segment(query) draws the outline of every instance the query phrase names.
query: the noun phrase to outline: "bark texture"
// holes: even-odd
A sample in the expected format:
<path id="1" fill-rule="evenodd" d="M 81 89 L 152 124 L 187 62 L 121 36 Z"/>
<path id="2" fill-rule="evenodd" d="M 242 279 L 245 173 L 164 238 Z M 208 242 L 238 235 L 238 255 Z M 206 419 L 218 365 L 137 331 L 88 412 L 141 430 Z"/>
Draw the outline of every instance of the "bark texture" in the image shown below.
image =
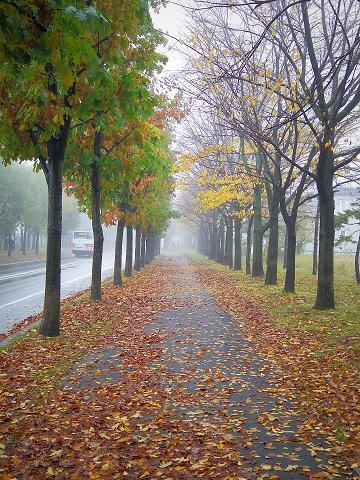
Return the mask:
<path id="1" fill-rule="evenodd" d="M 91 209 L 92 227 L 94 239 L 94 244 L 92 265 L 91 300 L 101 300 L 102 293 L 101 290 L 101 276 L 102 266 L 103 246 L 104 240 L 101 219 L 101 194 L 99 170 L 99 162 L 101 154 L 101 149 L 102 135 L 100 131 L 96 131 L 94 137 L 94 159 L 91 164 L 91 190 L 92 198 Z"/>
<path id="2" fill-rule="evenodd" d="M 226 223 L 226 227 L 225 246 L 225 252 L 226 264 L 230 267 L 228 268 L 233 268 L 233 221 L 232 219 L 228 219 Z"/>
<path id="3" fill-rule="evenodd" d="M 289 220 L 287 224 L 288 239 L 287 240 L 287 251 L 286 272 L 284 286 L 284 292 L 291 293 L 295 292 L 295 271 L 296 249 L 296 229 L 294 221 Z"/>
<path id="4" fill-rule="evenodd" d="M 122 268 L 122 257 L 123 239 L 123 235 L 125 223 L 125 219 L 123 218 L 117 222 L 117 229 L 115 247 L 114 273 L 114 285 L 119 287 L 122 283 L 122 276 L 121 272 Z"/>
<path id="5" fill-rule="evenodd" d="M 143 268 L 145 267 L 145 263 L 146 245 L 146 236 L 147 235 L 143 234 L 141 236 L 141 247 L 140 264 L 141 268 Z"/>
<path id="6" fill-rule="evenodd" d="M 319 209 L 319 204 L 317 204 L 317 208 L 315 220 L 314 230 L 313 251 L 312 272 L 313 275 L 317 275 L 318 267 L 318 250 L 319 230 L 319 218 L 320 214 Z"/>
<path id="7" fill-rule="evenodd" d="M 279 226 L 278 217 L 279 219 L 279 195 L 277 189 L 273 188 L 271 203 L 270 208 L 270 222 L 269 239 L 267 257 L 267 266 L 265 280 L 265 285 L 276 285 L 278 281 L 277 275 L 278 271 L 278 248 Z"/>
<path id="8" fill-rule="evenodd" d="M 319 241 L 318 279 L 317 290 L 315 308 L 322 310 L 331 309 L 335 308 L 334 285 L 334 243 L 335 233 L 334 210 L 333 171 L 333 152 L 328 148 L 323 147 L 320 151 L 317 173 L 317 185 L 319 197 L 319 208 L 320 218 Z M 329 141 L 333 144 L 330 137 Z"/>
<path id="9" fill-rule="evenodd" d="M 252 237 L 253 215 L 248 218 L 248 223 L 247 227 L 246 238 L 247 242 L 246 243 L 246 274 L 252 275 L 251 274 L 251 258 L 252 238 Z"/>
<path id="10" fill-rule="evenodd" d="M 48 186 L 48 216 L 47 239 L 46 270 L 44 303 L 43 314 L 39 332 L 42 335 L 51 337 L 60 335 L 60 296 L 61 274 L 61 244 L 62 222 L 62 190 L 63 168 L 64 157 L 70 125 L 70 119 L 58 137 L 49 139 L 47 147 L 48 153 L 48 169 L 46 177 Z"/>
<path id="11" fill-rule="evenodd" d="M 126 229 L 126 258 L 124 275 L 128 277 L 132 275 L 133 265 L 133 229 L 131 225 L 128 225 Z"/>
<path id="12" fill-rule="evenodd" d="M 234 270 L 241 270 L 242 268 L 242 244 L 241 225 L 241 221 L 239 218 L 235 218 L 234 223 L 234 267 L 233 265 Z"/>
<path id="13" fill-rule="evenodd" d="M 253 210 L 254 212 L 253 219 L 254 217 L 253 224 L 254 231 L 253 236 L 253 248 L 252 271 L 252 277 L 260 277 L 264 276 L 263 261 L 263 228 L 262 223 L 261 200 L 261 186 L 254 186 Z"/>

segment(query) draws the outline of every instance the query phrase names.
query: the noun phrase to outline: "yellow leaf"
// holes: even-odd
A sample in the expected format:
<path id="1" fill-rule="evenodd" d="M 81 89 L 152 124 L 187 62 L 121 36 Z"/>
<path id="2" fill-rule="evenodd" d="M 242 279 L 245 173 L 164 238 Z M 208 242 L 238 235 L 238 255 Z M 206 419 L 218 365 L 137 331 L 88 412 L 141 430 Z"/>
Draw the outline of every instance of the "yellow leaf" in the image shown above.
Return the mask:
<path id="1" fill-rule="evenodd" d="M 146 472 L 143 472 L 141 476 L 138 478 L 140 479 L 144 478 L 150 475 L 150 472 L 148 471 L 144 471 Z"/>
<path id="2" fill-rule="evenodd" d="M 46 475 L 49 476 L 55 476 L 55 472 L 53 468 L 52 467 L 48 467 L 47 472 L 46 470 Z"/>
<path id="3" fill-rule="evenodd" d="M 60 449 L 58 450 L 51 451 L 53 452 L 49 455 L 52 457 L 56 458 L 60 458 L 63 452 L 62 449 Z"/>
<path id="4" fill-rule="evenodd" d="M 292 471 L 297 469 L 298 467 L 298 465 L 287 465 L 289 466 L 285 468 L 284 471 Z"/>

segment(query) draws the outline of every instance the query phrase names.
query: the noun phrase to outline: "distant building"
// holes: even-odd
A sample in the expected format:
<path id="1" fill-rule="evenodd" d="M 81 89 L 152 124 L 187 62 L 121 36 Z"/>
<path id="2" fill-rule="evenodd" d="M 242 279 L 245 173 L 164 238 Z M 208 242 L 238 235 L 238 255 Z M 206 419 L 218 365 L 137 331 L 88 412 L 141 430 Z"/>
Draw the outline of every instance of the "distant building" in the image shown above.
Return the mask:
<path id="1" fill-rule="evenodd" d="M 335 193 L 335 214 L 342 213 L 347 210 L 352 208 L 351 204 L 356 202 L 360 196 L 360 190 L 352 188 L 340 187 Z M 345 225 L 340 229 L 335 231 L 335 241 L 339 239 L 340 236 L 352 236 L 353 240 L 356 242 L 358 237 L 355 233 L 360 228 L 356 225 Z M 356 243 L 349 242 L 339 244 L 335 249 L 335 253 L 355 253 L 356 247 Z M 356 223 L 350 220 L 350 223 Z"/>
<path id="2" fill-rule="evenodd" d="M 342 213 L 346 210 L 352 208 L 351 204 L 357 201 L 360 196 L 360 189 L 342 187 L 337 189 L 336 190 L 334 195 L 335 205 L 335 214 Z M 356 242 L 358 237 L 356 232 L 358 231 L 359 227 L 355 225 L 345 225 L 340 229 L 335 231 L 335 243 L 339 238 L 341 236 L 352 236 L 353 240 Z M 335 246 L 335 254 L 351 254 L 355 253 L 356 247 L 356 243 L 345 242 Z M 313 251 L 313 242 L 307 242 L 304 247 L 304 253 L 309 254 Z M 317 204 L 317 199 L 313 199 L 311 209 L 315 218 L 315 215 Z M 353 223 L 351 219 L 349 223 Z"/>

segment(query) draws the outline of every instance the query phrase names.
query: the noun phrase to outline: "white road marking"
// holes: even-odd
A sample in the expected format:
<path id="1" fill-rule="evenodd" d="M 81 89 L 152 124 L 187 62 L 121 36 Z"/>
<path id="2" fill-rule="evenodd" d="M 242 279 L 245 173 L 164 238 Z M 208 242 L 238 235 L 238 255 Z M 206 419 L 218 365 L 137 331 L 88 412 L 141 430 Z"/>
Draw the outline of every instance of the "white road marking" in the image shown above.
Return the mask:
<path id="1" fill-rule="evenodd" d="M 28 263 L 42 262 L 46 260 L 44 259 L 39 259 L 35 260 L 30 260 L 19 262 L 5 263 L 7 264 L 1 264 L 0 267 L 4 267 L 16 265 L 20 265 Z"/>
<path id="2" fill-rule="evenodd" d="M 31 276 L 35 275 L 39 273 L 45 273 L 46 269 L 44 268 L 40 268 L 42 269 L 31 270 L 23 272 L 11 273 L 13 274 L 0 275 L 0 282 L 21 277 Z M 64 270 L 69 267 L 72 267 L 77 266 L 82 264 L 83 262 L 74 262 L 70 263 L 62 264 L 61 268 Z"/>
<path id="3" fill-rule="evenodd" d="M 0 308 L 1 309 L 5 308 L 12 305 L 31 298 L 37 296 L 44 293 L 41 291 L 27 296 L 17 300 L 1 305 Z"/>
<path id="4" fill-rule="evenodd" d="M 20 302 L 27 300 L 36 296 L 44 294 L 44 290 L 32 294 L 19 299 L 2 305 L 0 305 L 0 309 L 2 309 Z M 91 277 L 91 273 L 84 275 L 81 276 L 66 282 L 62 283 L 61 286 L 67 285 L 86 278 Z M 103 272 L 112 269 L 112 266 L 103 269 Z"/>
<path id="5" fill-rule="evenodd" d="M 10 274 L 4 275 L 0 275 L 0 281 L 5 281 L 7 280 L 25 276 L 37 275 L 35 274 L 40 273 L 44 273 L 45 271 L 45 269 L 43 268 L 41 269 L 28 271 L 26 272 L 21 272 Z"/>

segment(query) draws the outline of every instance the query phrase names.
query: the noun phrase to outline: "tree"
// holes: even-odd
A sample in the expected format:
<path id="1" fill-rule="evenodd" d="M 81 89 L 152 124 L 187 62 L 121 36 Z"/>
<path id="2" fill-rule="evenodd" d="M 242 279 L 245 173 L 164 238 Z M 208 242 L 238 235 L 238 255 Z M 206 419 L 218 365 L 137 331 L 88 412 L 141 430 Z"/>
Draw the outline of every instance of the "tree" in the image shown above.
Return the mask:
<path id="1" fill-rule="evenodd" d="M 22 174 L 22 169 L 16 166 L 12 166 L 7 168 L 0 164 L 0 230 L 2 237 L 3 247 L 7 249 L 9 257 L 10 256 L 14 247 L 15 237 L 15 232 L 23 217 L 24 213 L 26 195 L 24 190 L 26 186 L 25 178 Z"/>
<path id="2" fill-rule="evenodd" d="M 349 147 L 344 135 L 347 128 L 352 133 L 358 124 L 359 81 L 359 62 L 360 54 L 358 41 L 359 3 L 350 1 L 324 2 L 300 2 L 289 7 L 286 1 L 264 2 L 255 9 L 252 2 L 243 2 L 248 10 L 234 4 L 224 15 L 221 11 L 227 2 L 214 8 L 194 9 L 192 16 L 194 21 L 187 43 L 191 46 L 191 61 L 188 73 L 180 86 L 218 116 L 220 123 L 244 138 L 253 142 L 262 156 L 256 176 L 264 175 L 268 205 L 275 207 L 271 219 L 273 244 L 276 248 L 276 196 L 281 192 L 280 206 L 288 231 L 287 257 L 289 262 L 284 290 L 293 291 L 295 278 L 296 220 L 298 208 L 306 198 L 301 199 L 304 189 L 316 183 L 319 196 L 320 214 L 320 237 L 318 290 L 315 304 L 317 308 L 332 308 L 334 304 L 333 275 L 333 250 L 334 236 L 333 213 L 333 190 L 337 179 L 343 175 L 345 167 L 353 163 L 360 150 L 358 146 Z M 258 213 L 255 217 L 255 259 L 260 258 L 261 226 Z M 276 262 L 268 262 L 269 279 L 275 277 Z M 260 211 L 257 192 L 256 211 Z M 260 262 L 256 261 L 257 270 L 261 270 Z M 295 185 L 298 193 L 291 191 Z"/>
<path id="3" fill-rule="evenodd" d="M 112 33 L 102 38 L 98 35 L 95 43 L 97 55 L 101 60 L 103 69 L 95 83 L 89 82 L 88 96 L 96 97 L 99 108 L 93 119 L 80 125 L 77 132 L 82 138 L 75 144 L 72 153 L 72 158 L 76 159 L 76 169 L 70 170 L 68 176 L 72 183 L 83 183 L 81 179 L 87 179 L 90 195 L 82 195 L 84 188 L 80 187 L 78 198 L 89 212 L 92 222 L 94 237 L 91 296 L 95 300 L 101 300 L 101 270 L 103 246 L 103 237 L 101 221 L 102 207 L 108 202 L 101 198 L 103 194 L 107 195 L 110 191 L 105 185 L 121 179 L 118 175 L 121 151 L 130 146 L 129 139 L 134 140 L 133 133 L 141 120 L 152 114 L 157 99 L 150 91 L 151 76 L 159 70 L 164 57 L 156 53 L 156 48 L 161 41 L 161 37 L 153 28 L 147 8 L 139 2 L 134 10 L 135 18 L 129 29 L 124 21 L 118 18 L 111 9 L 107 12 L 112 24 Z M 118 185 L 118 191 L 125 187 L 126 178 L 123 185 Z M 98 88 L 99 83 L 107 94 Z M 129 240 L 132 229 L 128 229 Z"/>
<path id="4" fill-rule="evenodd" d="M 5 27 L 0 42 L 0 53 L 2 62 L 0 98 L 2 105 L 0 135 L 3 146 L 3 157 L 6 165 L 12 161 L 33 158 L 35 169 L 43 169 L 48 187 L 48 232 L 45 293 L 43 317 L 39 332 L 46 336 L 55 336 L 59 334 L 61 251 L 62 185 L 64 160 L 72 123 L 82 118 L 83 95 L 79 87 L 84 71 L 98 68 L 100 62 L 92 46 L 92 39 L 95 32 L 102 31 L 108 27 L 108 21 L 85 0 L 73 4 L 68 0 L 59 0 L 56 8 L 52 8 L 50 0 L 39 5 L 33 0 L 21 5 L 4 3 L 0 4 L 0 16 Z"/>
<path id="5" fill-rule="evenodd" d="M 0 97 L 2 105 L 0 134 L 3 146 L 3 155 L 6 165 L 14 160 L 34 159 L 35 169 L 42 169 L 47 180 L 49 197 L 48 208 L 48 234 L 46 280 L 43 318 L 39 333 L 49 336 L 59 335 L 60 289 L 60 270 L 62 186 L 64 163 L 69 141 L 74 142 L 73 133 L 81 126 L 95 121 L 112 92 L 107 90 L 108 82 L 103 83 L 104 77 L 112 75 L 121 64 L 121 54 L 116 57 L 108 69 L 104 69 L 103 58 L 97 54 L 101 45 L 121 44 L 124 49 L 131 43 L 139 25 L 149 25 L 148 4 L 142 1 L 124 0 L 117 2 L 100 1 L 96 3 L 97 11 L 89 0 L 73 2 L 69 0 L 59 0 L 53 9 L 51 0 L 39 4 L 30 0 L 24 4 L 0 2 L 0 14 L 3 30 L 0 42 L 0 52 L 2 63 Z M 112 29 L 115 19 L 117 28 Z M 139 49 L 143 48 L 139 39 Z M 99 131 L 98 123 L 94 130 Z M 111 13 L 113 24 L 109 18 Z"/>

